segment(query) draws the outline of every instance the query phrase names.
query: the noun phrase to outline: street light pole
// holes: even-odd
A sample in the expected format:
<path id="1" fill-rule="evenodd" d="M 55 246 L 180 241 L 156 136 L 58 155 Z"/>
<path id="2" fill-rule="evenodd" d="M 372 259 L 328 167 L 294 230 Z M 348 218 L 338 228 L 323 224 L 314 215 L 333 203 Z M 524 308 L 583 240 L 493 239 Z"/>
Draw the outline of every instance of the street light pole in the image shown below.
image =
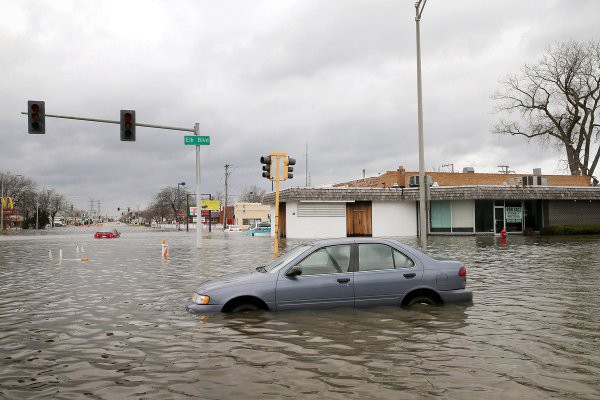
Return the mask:
<path id="1" fill-rule="evenodd" d="M 418 133 L 419 155 L 419 213 L 420 229 L 419 229 L 421 248 L 424 253 L 427 249 L 427 214 L 425 186 L 424 148 L 423 127 L 422 83 L 421 78 L 421 60 L 420 37 L 420 24 L 421 16 L 427 0 L 418 0 L 415 5 L 416 11 L 416 39 L 417 61 L 417 79 L 418 101 Z"/>
<path id="2" fill-rule="evenodd" d="M 185 182 L 180 182 L 182 183 L 177 183 L 177 208 L 176 219 L 177 229 L 180 230 L 179 223 L 180 204 L 180 191 L 179 187 L 181 186 L 185 186 Z"/>

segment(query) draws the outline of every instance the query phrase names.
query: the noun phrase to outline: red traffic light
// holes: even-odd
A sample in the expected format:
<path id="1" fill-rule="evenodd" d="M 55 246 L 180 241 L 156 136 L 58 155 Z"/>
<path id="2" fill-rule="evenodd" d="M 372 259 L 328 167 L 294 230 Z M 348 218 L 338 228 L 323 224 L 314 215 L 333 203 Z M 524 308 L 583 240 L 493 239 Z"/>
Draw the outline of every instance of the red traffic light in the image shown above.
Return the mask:
<path id="1" fill-rule="evenodd" d="M 45 105 L 44 101 L 36 101 L 28 100 L 28 133 L 33 134 L 45 134 Z"/>
<path id="2" fill-rule="evenodd" d="M 136 141 L 136 117 L 135 110 L 120 110 L 120 137 L 121 141 Z"/>

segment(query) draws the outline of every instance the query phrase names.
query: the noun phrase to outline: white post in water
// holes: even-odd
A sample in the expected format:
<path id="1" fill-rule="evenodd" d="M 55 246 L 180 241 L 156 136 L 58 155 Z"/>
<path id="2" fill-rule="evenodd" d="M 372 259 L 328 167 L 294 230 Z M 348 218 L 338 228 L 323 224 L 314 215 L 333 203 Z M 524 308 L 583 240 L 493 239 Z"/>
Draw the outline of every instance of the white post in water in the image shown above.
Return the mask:
<path id="1" fill-rule="evenodd" d="M 200 146 L 196 145 L 196 183 L 195 187 L 196 195 L 196 247 L 199 248 L 201 247 L 201 231 L 202 227 L 201 220 L 201 193 L 200 186 L 201 182 L 200 157 Z M 199 123 L 194 124 L 194 135 L 199 136 Z"/>

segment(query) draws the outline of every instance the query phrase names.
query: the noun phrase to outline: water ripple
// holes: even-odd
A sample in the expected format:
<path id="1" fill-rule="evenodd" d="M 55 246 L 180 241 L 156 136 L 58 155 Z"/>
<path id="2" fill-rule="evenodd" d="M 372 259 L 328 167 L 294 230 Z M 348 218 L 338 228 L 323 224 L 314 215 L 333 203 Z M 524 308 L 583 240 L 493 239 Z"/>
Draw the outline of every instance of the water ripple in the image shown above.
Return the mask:
<path id="1" fill-rule="evenodd" d="M 475 291 L 474 305 L 404 310 L 388 307 L 232 315 L 197 315 L 185 313 L 183 306 L 199 282 L 266 262 L 272 253 L 270 238 L 254 238 L 215 231 L 203 237 L 203 248 L 195 249 L 194 233 L 154 231 L 127 227 L 119 240 L 92 240 L 92 230 L 63 228 L 41 234 L 12 235 L 0 238 L 0 398 L 84 398 L 108 399 L 133 398 L 158 399 L 200 398 L 207 399 L 249 398 L 358 399 L 517 398 L 600 399 L 600 257 L 599 238 L 570 238 L 510 237 L 507 247 L 494 237 L 433 237 L 428 250 L 432 255 L 464 261 L 469 268 L 469 284 Z M 159 250 L 162 238 L 170 243 L 170 258 L 164 261 Z M 282 241 L 282 250 L 299 243 L 293 240 Z M 407 245 L 417 245 L 414 239 L 402 239 Z M 65 259 L 57 260 L 61 248 Z"/>

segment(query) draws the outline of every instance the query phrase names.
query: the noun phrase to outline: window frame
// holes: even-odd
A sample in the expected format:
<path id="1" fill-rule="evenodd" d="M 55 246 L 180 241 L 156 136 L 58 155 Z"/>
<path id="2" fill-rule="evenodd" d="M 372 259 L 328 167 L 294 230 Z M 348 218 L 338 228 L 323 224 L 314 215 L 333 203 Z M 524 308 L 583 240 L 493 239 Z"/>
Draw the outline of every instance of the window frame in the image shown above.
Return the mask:
<path id="1" fill-rule="evenodd" d="M 337 271 L 329 273 L 311 274 L 305 274 L 303 269 L 303 273 L 299 276 L 305 277 L 320 276 L 326 276 L 340 274 L 348 274 L 354 272 L 354 250 L 355 244 L 351 243 L 346 244 L 338 244 L 326 245 L 318 248 L 308 254 L 300 260 L 294 263 L 294 266 L 289 269 L 295 266 L 303 267 L 300 264 L 308 258 L 314 254 L 322 250 L 333 247 L 346 246 L 350 248 L 350 253 L 347 271 Z M 328 253 L 327 253 L 329 257 L 334 258 Z"/>
<path id="2" fill-rule="evenodd" d="M 413 269 L 417 268 L 417 264 L 415 260 L 404 252 L 389 244 L 385 243 L 355 243 L 356 250 L 355 259 L 355 263 L 354 267 L 353 272 L 358 272 L 365 273 L 369 272 L 392 271 L 399 271 Z M 359 245 L 380 245 L 387 246 L 391 251 L 392 255 L 392 259 L 394 266 L 394 268 L 375 269 L 363 270 L 360 269 L 359 254 L 360 254 Z M 401 254 L 413 263 L 411 267 L 404 267 L 398 268 L 396 265 L 396 261 L 394 251 L 396 251 Z"/>

